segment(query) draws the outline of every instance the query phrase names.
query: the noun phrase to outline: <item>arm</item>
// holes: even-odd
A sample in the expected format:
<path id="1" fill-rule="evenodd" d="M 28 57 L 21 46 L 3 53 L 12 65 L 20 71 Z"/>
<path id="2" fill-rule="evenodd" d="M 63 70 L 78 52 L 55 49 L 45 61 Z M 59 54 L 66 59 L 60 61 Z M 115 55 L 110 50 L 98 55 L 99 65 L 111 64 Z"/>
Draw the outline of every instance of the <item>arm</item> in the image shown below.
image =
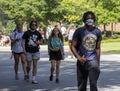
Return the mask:
<path id="1" fill-rule="evenodd" d="M 64 61 L 64 54 L 65 56 L 64 50 L 64 46 L 62 46 L 62 58 Z"/>
<path id="2" fill-rule="evenodd" d="M 76 49 L 77 43 L 76 41 L 72 40 L 71 49 L 74 55 L 77 59 L 79 61 L 82 63 L 83 63 L 87 60 L 86 59 L 83 54 L 82 58 L 78 53 Z"/>
<path id="3" fill-rule="evenodd" d="M 98 41 L 97 44 L 96 49 L 98 60 L 100 66 L 100 60 L 101 48 L 101 41 Z"/>
<path id="4" fill-rule="evenodd" d="M 42 44 L 42 39 L 40 39 L 34 43 L 36 43 L 38 45 Z"/>
<path id="5" fill-rule="evenodd" d="M 11 39 L 11 43 L 13 44 L 17 42 L 19 40 L 17 39 Z"/>
<path id="6" fill-rule="evenodd" d="M 26 55 L 25 44 L 25 39 L 22 39 L 22 45 L 23 51 Z"/>
<path id="7" fill-rule="evenodd" d="M 37 40 L 34 42 L 38 45 L 42 44 L 42 38 L 43 40 L 41 33 L 39 31 L 37 35 L 38 36 Z"/>

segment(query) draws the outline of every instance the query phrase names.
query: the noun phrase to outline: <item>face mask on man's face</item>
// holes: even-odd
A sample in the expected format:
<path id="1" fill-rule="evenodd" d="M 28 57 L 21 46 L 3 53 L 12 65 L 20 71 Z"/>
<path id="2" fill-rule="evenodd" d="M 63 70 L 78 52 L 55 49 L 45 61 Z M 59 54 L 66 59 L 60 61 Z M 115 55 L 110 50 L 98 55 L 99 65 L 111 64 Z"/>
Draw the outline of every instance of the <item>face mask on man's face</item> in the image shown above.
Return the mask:
<path id="1" fill-rule="evenodd" d="M 92 19 L 87 19 L 85 23 L 90 26 L 94 24 L 94 20 Z"/>

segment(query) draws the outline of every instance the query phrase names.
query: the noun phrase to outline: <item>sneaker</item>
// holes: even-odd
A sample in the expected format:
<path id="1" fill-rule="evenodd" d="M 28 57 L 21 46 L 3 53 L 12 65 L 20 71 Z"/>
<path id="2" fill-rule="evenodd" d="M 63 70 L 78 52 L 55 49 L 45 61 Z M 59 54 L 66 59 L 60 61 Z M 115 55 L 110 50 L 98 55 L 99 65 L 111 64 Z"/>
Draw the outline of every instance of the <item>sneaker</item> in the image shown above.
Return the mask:
<path id="1" fill-rule="evenodd" d="M 75 59 L 75 56 L 72 56 L 73 59 Z"/>
<path id="2" fill-rule="evenodd" d="M 29 80 L 29 75 L 25 75 L 24 78 L 24 80 Z"/>
<path id="3" fill-rule="evenodd" d="M 33 79 L 32 84 L 38 84 L 38 81 L 34 80 Z"/>
<path id="4" fill-rule="evenodd" d="M 53 80 L 53 76 L 52 74 L 49 78 L 50 82 L 51 81 Z"/>
<path id="5" fill-rule="evenodd" d="M 19 80 L 19 79 L 18 75 L 15 75 L 15 80 Z"/>
<path id="6" fill-rule="evenodd" d="M 72 58 L 72 56 L 68 55 L 68 59 Z"/>
<path id="7" fill-rule="evenodd" d="M 59 79 L 57 77 L 56 79 L 56 83 L 59 83 Z"/>

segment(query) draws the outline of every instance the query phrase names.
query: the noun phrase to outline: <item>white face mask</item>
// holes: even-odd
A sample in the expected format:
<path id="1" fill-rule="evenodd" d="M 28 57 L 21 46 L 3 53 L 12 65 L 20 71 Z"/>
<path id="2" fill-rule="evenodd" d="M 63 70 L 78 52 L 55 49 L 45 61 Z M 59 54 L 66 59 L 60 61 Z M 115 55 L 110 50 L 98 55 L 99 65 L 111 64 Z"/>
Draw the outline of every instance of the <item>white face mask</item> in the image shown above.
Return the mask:
<path id="1" fill-rule="evenodd" d="M 87 19 L 86 22 L 87 25 L 93 25 L 94 24 L 94 20 L 92 19 Z"/>

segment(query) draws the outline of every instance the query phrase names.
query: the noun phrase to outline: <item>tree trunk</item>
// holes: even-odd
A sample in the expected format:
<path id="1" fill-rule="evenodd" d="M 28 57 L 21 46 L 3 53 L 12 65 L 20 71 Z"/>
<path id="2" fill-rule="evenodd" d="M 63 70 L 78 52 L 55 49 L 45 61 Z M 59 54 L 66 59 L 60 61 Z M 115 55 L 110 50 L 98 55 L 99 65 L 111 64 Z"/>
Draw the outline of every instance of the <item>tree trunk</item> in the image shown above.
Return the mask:
<path id="1" fill-rule="evenodd" d="M 113 23 L 111 23 L 111 37 L 114 37 L 113 32 Z"/>
<path id="2" fill-rule="evenodd" d="M 106 34 L 106 25 L 104 23 L 103 28 L 104 26 L 104 37 L 108 36 Z"/>

